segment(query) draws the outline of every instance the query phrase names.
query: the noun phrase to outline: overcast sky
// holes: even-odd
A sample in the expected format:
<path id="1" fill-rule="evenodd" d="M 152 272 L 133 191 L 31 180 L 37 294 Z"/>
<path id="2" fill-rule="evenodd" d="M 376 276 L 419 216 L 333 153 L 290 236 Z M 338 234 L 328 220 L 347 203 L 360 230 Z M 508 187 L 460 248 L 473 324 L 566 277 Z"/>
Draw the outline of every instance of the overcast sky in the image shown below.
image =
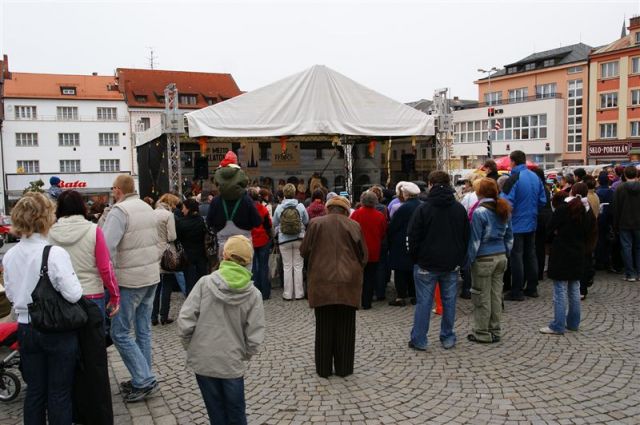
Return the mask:
<path id="1" fill-rule="evenodd" d="M 473 80 L 481 76 L 476 69 L 503 65 L 520 59 L 534 52 L 582 42 L 592 46 L 607 44 L 620 36 L 623 18 L 640 13 L 640 1 L 472 1 L 314 1 L 298 0 L 289 2 L 236 0 L 232 1 L 56 1 L 0 0 L 2 22 L 0 49 L 9 56 L 10 70 L 24 72 L 87 74 L 94 71 L 110 76 L 117 67 L 148 67 L 149 46 L 155 47 L 159 69 L 231 73 L 242 90 L 249 91 L 317 64 L 323 64 L 375 90 L 403 102 L 431 97 L 435 88 L 449 87 L 454 95 L 470 99 L 478 98 Z"/>

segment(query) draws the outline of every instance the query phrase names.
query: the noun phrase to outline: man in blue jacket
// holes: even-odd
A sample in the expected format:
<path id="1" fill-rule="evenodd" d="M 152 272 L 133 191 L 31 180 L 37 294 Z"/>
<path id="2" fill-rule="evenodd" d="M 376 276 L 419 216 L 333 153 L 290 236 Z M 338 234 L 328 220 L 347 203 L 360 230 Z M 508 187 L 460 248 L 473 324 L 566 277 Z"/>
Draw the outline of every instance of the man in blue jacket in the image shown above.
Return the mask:
<path id="1" fill-rule="evenodd" d="M 538 176 L 526 168 L 526 156 L 524 152 L 517 150 L 510 153 L 511 165 L 511 175 L 503 187 L 501 197 L 507 200 L 513 206 L 512 223 L 514 238 L 513 248 L 511 254 L 512 290 L 504 299 L 515 301 L 524 301 L 524 295 L 531 297 L 538 297 L 537 287 L 538 281 L 538 267 L 535 250 L 535 237 L 537 225 L 538 208 L 545 206 L 547 200 L 543 185 Z M 523 291 L 525 272 L 527 277 L 527 289 Z"/>

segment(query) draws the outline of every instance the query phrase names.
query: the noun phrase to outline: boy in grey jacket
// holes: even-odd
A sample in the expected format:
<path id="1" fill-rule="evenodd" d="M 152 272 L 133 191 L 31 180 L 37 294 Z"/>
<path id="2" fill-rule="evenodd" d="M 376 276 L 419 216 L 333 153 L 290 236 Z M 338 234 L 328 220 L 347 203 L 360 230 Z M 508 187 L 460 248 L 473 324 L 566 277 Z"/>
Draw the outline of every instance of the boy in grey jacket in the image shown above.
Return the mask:
<path id="1" fill-rule="evenodd" d="M 244 388 L 244 374 L 246 370 L 246 362 L 253 356 L 264 339 L 264 313 L 261 293 L 253 284 L 250 273 L 245 266 L 252 264 L 253 249 L 251 241 L 246 237 L 238 235 L 228 239 L 224 247 L 223 259 L 218 270 L 209 275 L 203 277 L 198 281 L 181 308 L 177 322 L 180 335 L 187 351 L 187 365 L 193 369 L 207 409 L 211 424 L 246 424 Z"/>

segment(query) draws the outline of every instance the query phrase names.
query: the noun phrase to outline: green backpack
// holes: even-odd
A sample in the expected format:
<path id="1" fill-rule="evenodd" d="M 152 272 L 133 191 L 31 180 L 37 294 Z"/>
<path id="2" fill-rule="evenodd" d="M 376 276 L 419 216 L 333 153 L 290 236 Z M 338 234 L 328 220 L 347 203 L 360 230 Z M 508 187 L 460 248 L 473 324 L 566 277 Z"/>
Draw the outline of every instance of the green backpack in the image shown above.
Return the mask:
<path id="1" fill-rule="evenodd" d="M 280 219 L 280 232 L 285 235 L 294 235 L 296 236 L 300 234 L 302 230 L 302 223 L 300 214 L 296 206 L 289 206 L 284 208 L 281 214 Z"/>

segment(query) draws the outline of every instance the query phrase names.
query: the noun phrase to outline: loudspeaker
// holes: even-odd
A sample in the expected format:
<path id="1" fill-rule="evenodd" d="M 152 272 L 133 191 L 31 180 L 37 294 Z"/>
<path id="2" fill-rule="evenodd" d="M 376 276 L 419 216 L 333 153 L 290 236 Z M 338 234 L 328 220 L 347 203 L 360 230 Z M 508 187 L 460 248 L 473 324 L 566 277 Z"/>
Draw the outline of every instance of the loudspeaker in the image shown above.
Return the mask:
<path id="1" fill-rule="evenodd" d="M 208 179 L 208 160 L 206 156 L 201 156 L 196 159 L 195 163 L 194 172 L 194 178 L 204 180 Z"/>
<path id="2" fill-rule="evenodd" d="M 403 154 L 401 157 L 401 170 L 403 173 L 407 173 L 407 174 L 412 172 L 415 171 L 415 155 L 413 154 Z"/>

